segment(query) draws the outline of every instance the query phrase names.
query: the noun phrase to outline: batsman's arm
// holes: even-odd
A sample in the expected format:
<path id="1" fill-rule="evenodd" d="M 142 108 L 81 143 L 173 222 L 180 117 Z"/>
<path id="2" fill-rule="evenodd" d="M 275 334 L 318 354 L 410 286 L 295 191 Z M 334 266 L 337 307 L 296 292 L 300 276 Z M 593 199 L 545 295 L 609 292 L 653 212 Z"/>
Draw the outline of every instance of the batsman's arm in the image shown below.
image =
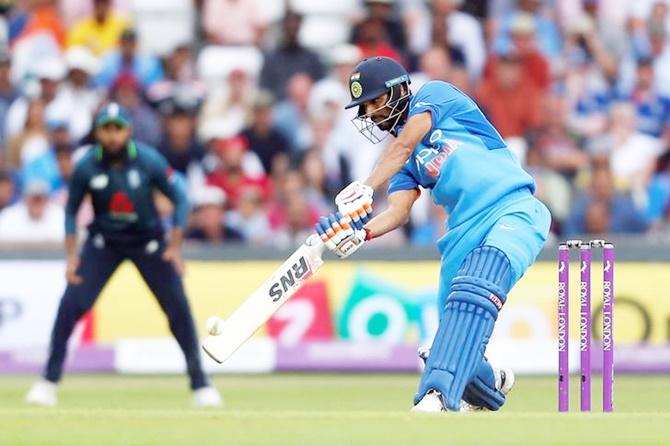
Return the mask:
<path id="1" fill-rule="evenodd" d="M 382 212 L 373 218 L 364 226 L 371 238 L 375 238 L 385 234 L 407 223 L 409 219 L 411 209 L 414 203 L 420 195 L 419 189 L 412 189 L 410 190 L 399 190 L 391 193 L 388 198 L 388 207 Z"/>
<path id="2" fill-rule="evenodd" d="M 427 111 L 411 117 L 396 140 L 392 142 L 384 152 L 371 173 L 364 183 L 369 186 L 374 190 L 377 190 L 401 169 L 416 147 L 430 130 L 432 126 L 432 118 L 430 112 Z"/>

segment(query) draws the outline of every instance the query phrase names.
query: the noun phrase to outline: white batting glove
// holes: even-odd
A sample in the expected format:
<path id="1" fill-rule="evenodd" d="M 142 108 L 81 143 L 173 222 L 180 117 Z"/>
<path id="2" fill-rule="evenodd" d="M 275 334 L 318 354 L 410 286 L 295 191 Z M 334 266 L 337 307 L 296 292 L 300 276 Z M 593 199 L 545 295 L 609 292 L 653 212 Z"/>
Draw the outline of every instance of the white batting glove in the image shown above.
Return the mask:
<path id="1" fill-rule="evenodd" d="M 315 225 L 315 229 L 326 247 L 340 258 L 346 258 L 358 250 L 366 241 L 370 239 L 370 232 L 364 229 L 356 229 L 352 226 L 350 217 L 337 212 L 320 218 L 320 222 Z"/>
<path id="2" fill-rule="evenodd" d="M 373 192 L 372 188 L 358 181 L 355 181 L 339 192 L 335 199 L 336 204 L 339 212 L 344 215 L 350 217 L 353 228 L 361 231 L 369 219 L 372 213 Z"/>

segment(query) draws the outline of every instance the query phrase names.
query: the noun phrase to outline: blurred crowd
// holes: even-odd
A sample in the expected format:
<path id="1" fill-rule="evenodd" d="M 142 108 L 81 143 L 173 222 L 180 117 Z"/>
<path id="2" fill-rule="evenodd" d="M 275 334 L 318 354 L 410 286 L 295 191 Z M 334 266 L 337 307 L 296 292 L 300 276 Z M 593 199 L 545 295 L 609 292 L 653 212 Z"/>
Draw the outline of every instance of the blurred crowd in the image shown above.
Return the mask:
<path id="1" fill-rule="evenodd" d="M 401 61 L 411 74 L 413 92 L 430 79 L 449 81 L 474 98 L 537 182 L 537 194 L 554 214 L 553 234 L 562 238 L 575 234 L 668 233 L 670 207 L 670 0 L 341 0 L 328 2 L 296 0 L 59 0 L 0 1 L 0 241 L 58 241 L 63 239 L 63 207 L 74 162 L 92 143 L 92 115 L 107 101 L 116 100 L 130 111 L 135 138 L 159 149 L 183 180 L 192 205 L 187 238 L 215 243 L 241 242 L 288 247 L 303 241 L 320 215 L 332 210 L 334 194 L 351 181 L 365 178 L 390 138 L 373 146 L 349 123 L 357 111 L 342 109 L 349 99 L 348 78 L 353 67 L 366 56 L 384 55 Z M 381 245 L 432 244 L 444 231 L 445 213 L 431 205 L 429 194 L 423 193 L 405 230 L 375 241 Z M 176 20 L 161 19 L 161 12 L 147 13 L 153 6 L 179 12 Z M 158 209 L 167 216 L 172 211 L 169 201 L 157 194 Z M 78 216 L 83 228 L 93 213 L 85 205 Z M 384 191 L 377 191 L 374 207 L 384 209 Z"/>

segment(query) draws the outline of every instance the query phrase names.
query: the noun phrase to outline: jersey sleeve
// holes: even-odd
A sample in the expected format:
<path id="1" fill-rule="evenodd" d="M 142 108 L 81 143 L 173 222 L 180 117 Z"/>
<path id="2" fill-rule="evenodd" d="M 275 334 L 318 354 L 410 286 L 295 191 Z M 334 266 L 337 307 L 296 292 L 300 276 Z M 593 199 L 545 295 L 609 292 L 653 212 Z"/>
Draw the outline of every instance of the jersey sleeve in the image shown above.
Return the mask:
<path id="1" fill-rule="evenodd" d="M 173 223 L 175 227 L 185 228 L 187 221 L 189 209 L 189 205 L 185 186 L 183 181 L 179 181 L 177 175 L 162 155 L 155 151 L 150 158 L 152 167 L 153 179 L 155 186 L 164 194 L 168 197 L 175 207 L 173 215 Z"/>
<path id="2" fill-rule="evenodd" d="M 416 94 L 412 102 L 411 108 L 409 112 L 409 117 L 425 112 L 430 112 L 432 120 L 432 128 L 446 116 L 453 115 L 462 104 L 463 96 L 460 92 L 446 82 L 432 81 L 425 84 Z"/>
<path id="3" fill-rule="evenodd" d="M 74 235 L 76 232 L 76 216 L 82 201 L 87 191 L 88 184 L 88 177 L 86 173 L 86 169 L 84 160 L 82 160 L 75 166 L 68 188 L 68 197 L 65 209 L 65 229 L 66 235 Z"/>
<path id="4" fill-rule="evenodd" d="M 412 174 L 410 170 L 405 166 L 389 180 L 389 184 L 388 193 L 389 195 L 394 192 L 404 190 L 419 190 L 419 183 Z"/>

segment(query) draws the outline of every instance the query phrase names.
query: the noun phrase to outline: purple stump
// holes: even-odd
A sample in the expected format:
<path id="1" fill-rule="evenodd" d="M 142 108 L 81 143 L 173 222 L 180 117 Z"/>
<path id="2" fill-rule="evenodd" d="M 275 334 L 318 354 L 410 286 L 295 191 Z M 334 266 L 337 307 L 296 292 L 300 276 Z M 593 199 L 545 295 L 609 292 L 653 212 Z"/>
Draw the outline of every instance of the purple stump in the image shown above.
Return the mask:
<path id="1" fill-rule="evenodd" d="M 569 247 L 565 244 L 559 244 L 558 275 L 558 359 L 559 363 L 558 370 L 558 406 L 559 412 L 565 412 L 569 410 L 569 347 L 568 343 L 569 317 L 569 266 L 570 262 Z"/>
<path id="2" fill-rule="evenodd" d="M 579 366 L 581 373 L 581 378 L 579 398 L 581 412 L 587 412 L 591 410 L 591 244 L 585 243 L 579 248 L 579 269 L 580 273 L 579 290 Z"/>
<path id="3" fill-rule="evenodd" d="M 580 391 L 580 407 L 581 411 L 591 411 L 591 347 L 592 343 L 591 332 L 591 279 L 590 275 L 591 271 L 591 247 L 589 243 L 583 243 L 580 248 L 580 356 L 580 370 L 581 374 Z"/>
<path id="4" fill-rule="evenodd" d="M 614 373 L 613 358 L 614 348 L 613 325 L 613 307 L 615 294 L 614 289 L 614 275 L 615 253 L 614 247 L 610 242 L 604 245 L 603 254 L 603 329 L 602 333 L 603 355 L 603 412 L 611 412 L 613 409 L 613 395 Z"/>

